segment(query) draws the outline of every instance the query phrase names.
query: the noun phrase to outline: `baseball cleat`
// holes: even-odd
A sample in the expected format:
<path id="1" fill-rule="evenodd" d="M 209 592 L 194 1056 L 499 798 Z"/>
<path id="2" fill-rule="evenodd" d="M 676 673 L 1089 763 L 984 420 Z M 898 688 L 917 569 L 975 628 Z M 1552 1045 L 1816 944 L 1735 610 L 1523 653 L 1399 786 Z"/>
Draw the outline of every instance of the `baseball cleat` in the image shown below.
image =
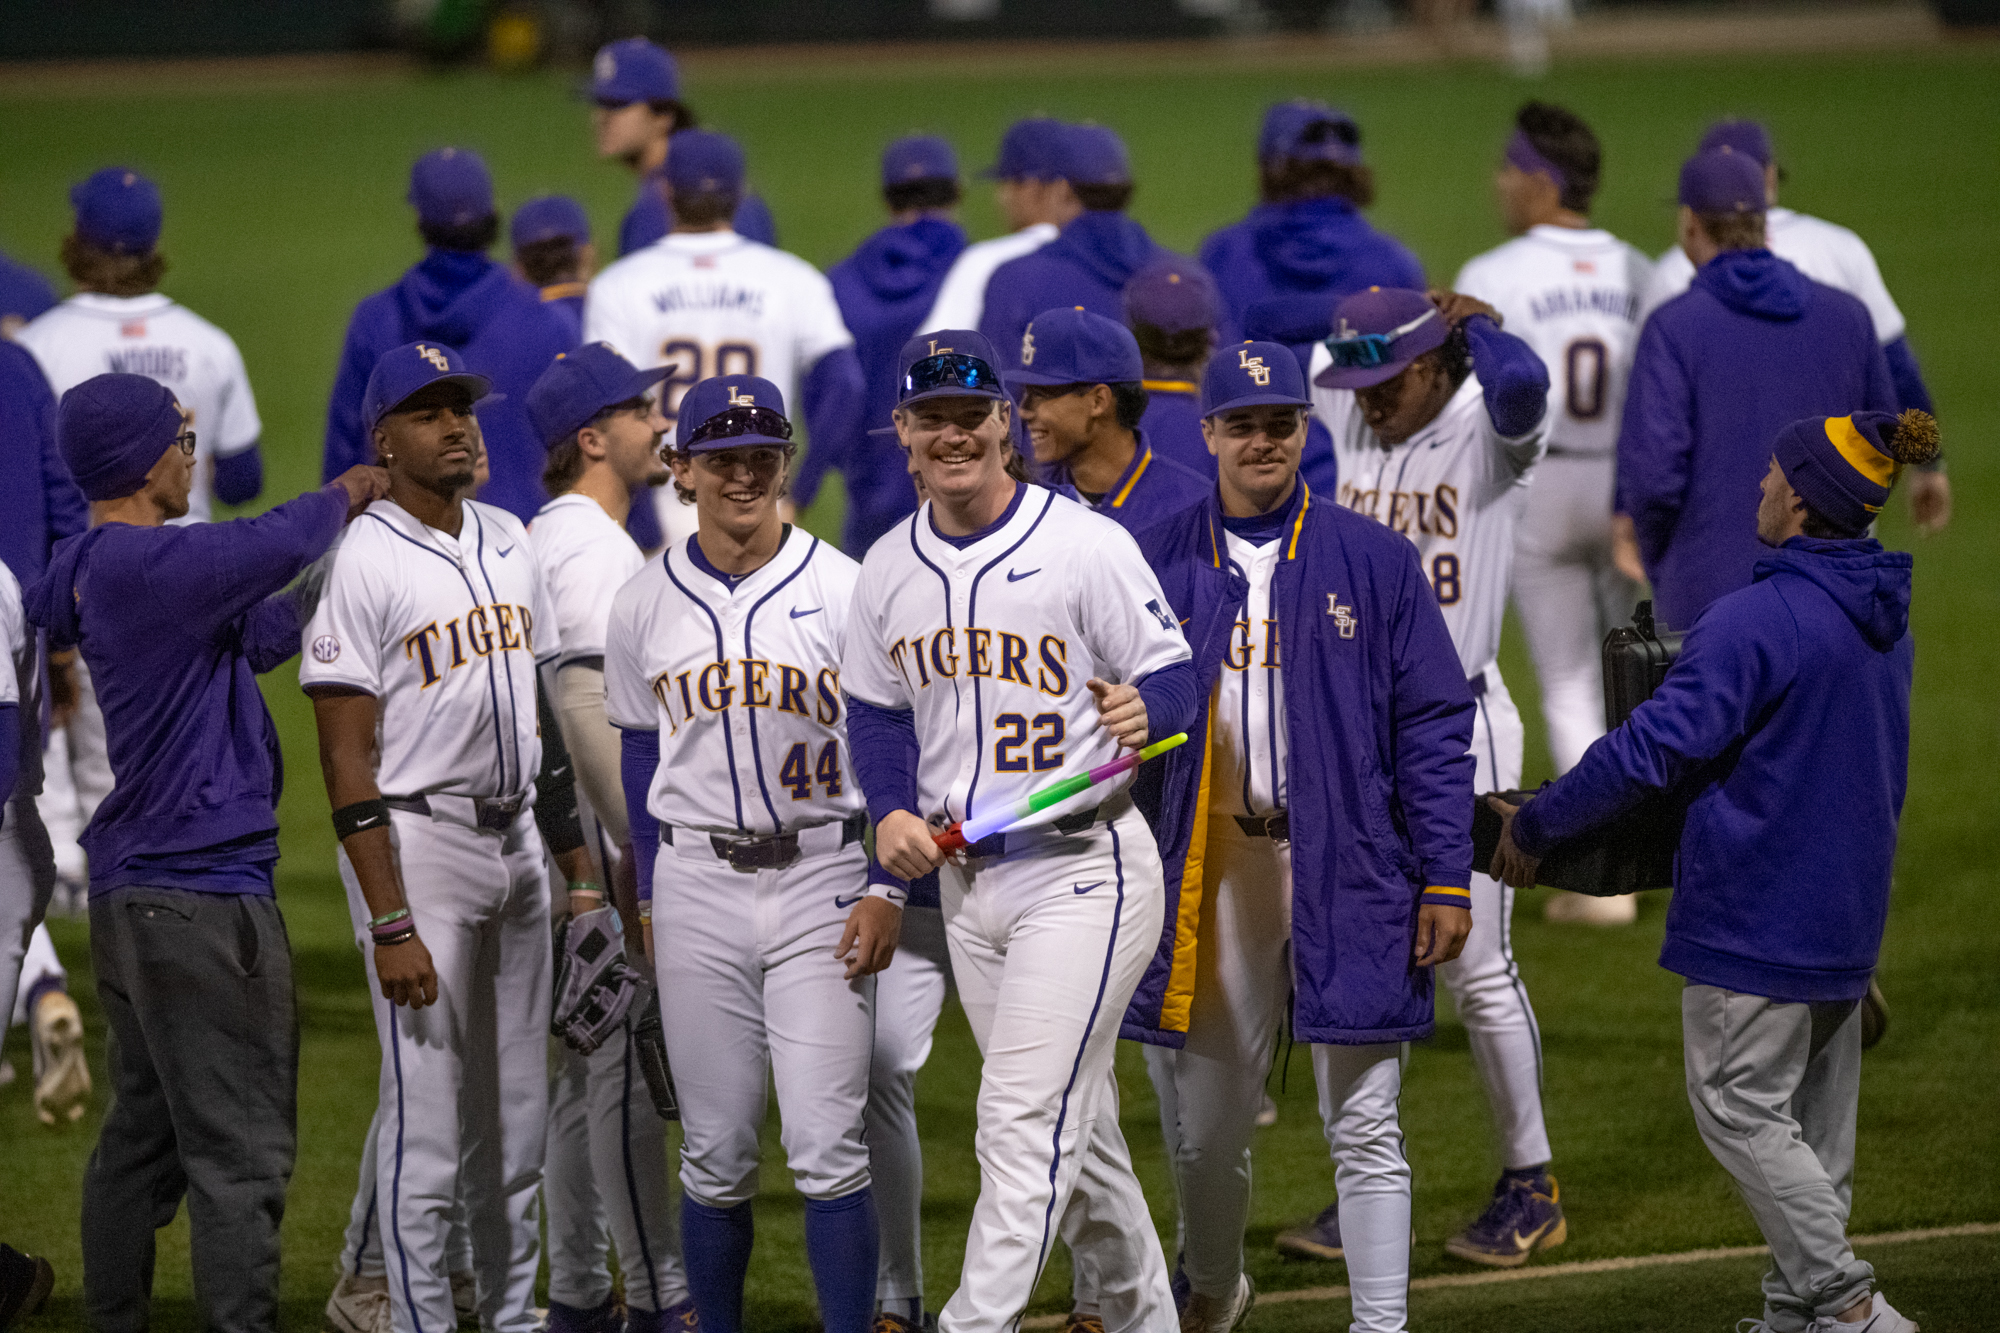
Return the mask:
<path id="1" fill-rule="evenodd" d="M 11 1085 L 17 1077 L 17 1073 L 11 1062 L 4 1057 L 0 1057 L 0 1089 Z"/>
<path id="2" fill-rule="evenodd" d="M 1880 1042 L 1885 1035 L 1889 1024 L 1889 1013 L 1885 998 L 1876 980 L 1871 978 L 1868 990 L 1860 1005 L 1862 1013 L 1862 1050 L 1871 1049 Z"/>
<path id="3" fill-rule="evenodd" d="M 1262 1128 L 1271 1126 L 1277 1122 L 1279 1115 L 1278 1107 L 1274 1100 L 1266 1093 L 1254 1122 L 1257 1127 Z"/>
<path id="4" fill-rule="evenodd" d="M 884 1311 L 877 1313 L 870 1333 L 923 1333 L 918 1323 L 903 1316 Z"/>
<path id="5" fill-rule="evenodd" d="M 1343 1258 L 1337 1202 L 1328 1205 L 1313 1222 L 1306 1226 L 1280 1232 L 1274 1245 L 1281 1255 L 1290 1258 L 1321 1260 L 1338 1260 Z"/>
<path id="6" fill-rule="evenodd" d="M 1255 1287 L 1248 1274 L 1241 1274 L 1233 1298 L 1223 1300 L 1193 1293 L 1181 1315 L 1180 1333 L 1231 1333 L 1243 1325 L 1255 1301 Z"/>
<path id="7" fill-rule="evenodd" d="M 478 1298 L 476 1274 L 469 1270 L 450 1273 L 449 1278 L 455 1314 L 459 1328 L 479 1328 Z"/>
<path id="8" fill-rule="evenodd" d="M 1859 1322 L 1844 1322 L 1833 1316 L 1820 1316 L 1809 1327 L 1807 1333 L 1893 1333 L 1919 1333 L 1919 1325 L 1898 1313 L 1878 1291 L 1872 1297 L 1872 1307 L 1867 1317 Z"/>
<path id="9" fill-rule="evenodd" d="M 1067 1317 L 1064 1333 L 1105 1333 L 1104 1322 L 1099 1314 L 1073 1311 Z"/>
<path id="10" fill-rule="evenodd" d="M 39 1119 L 48 1126 L 82 1117 L 93 1088 L 83 1045 L 84 1031 L 81 1015 L 73 999 L 64 992 L 53 989 L 40 996 L 30 1022 L 36 1072 L 35 1107 Z"/>
<path id="11" fill-rule="evenodd" d="M 685 1298 L 658 1311 L 646 1311 L 628 1308 L 626 1315 L 625 1333 L 696 1333 L 700 1325 L 692 1297 Z"/>
<path id="12" fill-rule="evenodd" d="M 1551 891 L 1545 904 L 1544 915 L 1546 920 L 1553 923 L 1613 926 L 1632 924 L 1637 918 L 1637 895 L 1595 896 L 1563 890 Z"/>
<path id="13" fill-rule="evenodd" d="M 4 1328 L 17 1316 L 25 1317 L 35 1314 L 47 1298 L 53 1286 L 54 1276 L 52 1267 L 46 1258 L 28 1255 L 4 1244 L 0 1244 L 0 1328 Z"/>
<path id="14" fill-rule="evenodd" d="M 386 1275 L 362 1276 L 344 1273 L 330 1296 L 324 1311 L 322 1326 L 325 1333 L 392 1333 L 391 1304 Z"/>
<path id="15" fill-rule="evenodd" d="M 1457 1258 L 1492 1267 L 1511 1268 L 1524 1264 L 1535 1252 L 1562 1244 L 1567 1238 L 1566 1220 L 1559 1199 L 1559 1187 L 1554 1177 L 1543 1170 L 1532 1175 L 1504 1173 L 1485 1212 L 1466 1229 L 1446 1242 L 1446 1251 Z"/>
<path id="16" fill-rule="evenodd" d="M 585 1308 L 575 1307 L 551 1300 L 542 1328 L 547 1333 L 622 1333 L 625 1327 L 625 1315 L 614 1294 L 596 1307 Z"/>

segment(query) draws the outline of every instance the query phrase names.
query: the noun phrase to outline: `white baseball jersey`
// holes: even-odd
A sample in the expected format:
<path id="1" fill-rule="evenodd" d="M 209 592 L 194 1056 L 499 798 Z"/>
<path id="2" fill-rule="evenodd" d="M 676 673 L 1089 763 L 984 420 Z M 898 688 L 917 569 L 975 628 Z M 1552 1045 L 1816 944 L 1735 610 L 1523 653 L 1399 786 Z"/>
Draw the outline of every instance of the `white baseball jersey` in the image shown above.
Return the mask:
<path id="1" fill-rule="evenodd" d="M 1216 810 L 1224 814 L 1267 815 L 1286 809 L 1288 744 L 1277 621 L 1271 607 L 1272 577 L 1284 544 L 1276 536 L 1260 545 L 1228 532 L 1225 543 L 1229 561 L 1250 583 L 1243 616 L 1236 623 L 1218 682 L 1219 692 L 1211 712 L 1215 738 L 1212 790 L 1216 795 Z"/>
<path id="2" fill-rule="evenodd" d="M 1871 250 L 1855 232 L 1837 224 L 1789 209 L 1773 207 L 1765 215 L 1770 250 L 1816 281 L 1850 293 L 1867 307 L 1879 342 L 1886 345 L 1905 335 L 1905 318 L 1888 291 Z M 1640 324 L 1655 308 L 1686 290 L 1694 277 L 1694 265 L 1677 245 L 1664 252 L 1657 261 L 1641 301 Z"/>
<path id="3" fill-rule="evenodd" d="M 426 526 L 391 500 L 377 500 L 348 528 L 339 547 L 319 605 L 303 633 L 300 685 L 348 685 L 378 698 L 378 788 L 386 795 L 434 794 L 503 799 L 529 794 L 541 762 L 535 667 L 559 655 L 558 622 L 524 526 L 507 511 L 467 500 L 458 537 Z"/>
<path id="4" fill-rule="evenodd" d="M 618 590 L 645 566 L 645 557 L 627 533 L 596 501 L 584 495 L 564 494 L 542 507 L 527 529 L 556 616 L 561 662 L 604 656 L 611 607 Z"/>
<path id="5" fill-rule="evenodd" d="M 1022 484 L 1003 519 L 963 545 L 937 534 L 928 504 L 873 544 L 862 565 L 845 660 L 845 686 L 855 697 L 884 707 L 913 708 L 921 755 L 918 782 L 921 810 L 961 820 L 994 808 L 1014 806 L 1038 789 L 1118 757 L 1118 744 L 1097 722 L 1096 703 L 1085 682 L 1134 683 L 1191 655 L 1155 577 L 1131 536 L 1120 525 L 1042 487 Z M 1034 827 L 1096 805 L 1131 781 L 1129 774 L 1039 812 L 1023 823 Z"/>
<path id="6" fill-rule="evenodd" d="M 776 383 L 798 416 L 798 390 L 806 374 L 826 354 L 852 343 L 828 280 L 806 260 L 726 231 L 709 233 L 672 233 L 611 265 L 591 281 L 586 300 L 583 333 L 585 342 L 604 340 L 641 369 L 673 364 L 678 368 L 662 387 L 662 410 L 673 421 L 683 392 L 701 380 L 723 374 L 757 375 Z"/>
<path id="7" fill-rule="evenodd" d="M 10 568 L 0 562 L 0 705 L 21 705 L 24 685 L 31 679 L 35 658 L 35 638 L 27 631 L 20 586 Z M 12 792 L 0 792 L 0 803 L 11 797 Z"/>
<path id="8" fill-rule="evenodd" d="M 166 385 L 192 414 L 196 441 L 196 472 L 187 521 L 206 521 L 211 515 L 213 459 L 239 453 L 258 443 L 262 426 L 241 356 L 235 343 L 224 331 L 160 293 L 128 298 L 80 292 L 28 323 L 15 336 L 36 358 L 57 397 L 95 375 L 114 372 L 144 375 Z"/>
<path id="9" fill-rule="evenodd" d="M 1550 372 L 1549 449 L 1564 454 L 1609 456 L 1614 452 L 1637 339 L 1639 302 L 1652 266 L 1641 252 L 1604 231 L 1538 225 L 1524 235 L 1468 261 L 1459 273 L 1453 289 L 1485 301 L 1500 311 L 1506 330 L 1530 344 Z"/>
<path id="10" fill-rule="evenodd" d="M 985 291 L 992 274 L 1000 265 L 1032 253 L 1056 238 L 1061 229 L 1053 223 L 1036 223 L 1006 235 L 966 246 L 949 269 L 931 309 L 918 331 L 977 328 L 983 314 Z"/>
<path id="11" fill-rule="evenodd" d="M 1523 436 L 1502 438 L 1491 425 L 1476 374 L 1468 377 L 1437 417 L 1402 444 L 1386 449 L 1365 422 L 1353 391 L 1312 386 L 1313 412 L 1331 432 L 1340 479 L 1338 502 L 1407 535 L 1415 543 L 1468 677 L 1497 658 L 1512 565 L 1515 528 L 1535 465 L 1545 449 L 1547 415 Z M 1315 349 L 1309 379 L 1331 365 L 1324 346 Z"/>
<path id="12" fill-rule="evenodd" d="M 774 558 L 749 576 L 727 581 L 699 567 L 686 541 L 670 547 L 619 590 L 612 607 L 606 655 L 606 711 L 610 722 L 624 729 L 660 731 L 660 761 L 648 797 L 648 809 L 662 824 L 729 835 L 761 836 L 838 821 L 866 808 L 848 756 L 841 678 L 846 626 L 857 570 L 854 560 L 802 530 L 792 528 Z"/>

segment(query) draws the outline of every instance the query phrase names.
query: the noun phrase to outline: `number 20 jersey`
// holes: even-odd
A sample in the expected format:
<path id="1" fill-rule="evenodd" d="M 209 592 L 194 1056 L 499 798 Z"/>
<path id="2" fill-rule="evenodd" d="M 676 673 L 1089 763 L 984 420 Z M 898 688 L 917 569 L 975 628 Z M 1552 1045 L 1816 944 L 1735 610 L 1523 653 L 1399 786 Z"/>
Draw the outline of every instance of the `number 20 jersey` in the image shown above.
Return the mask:
<path id="1" fill-rule="evenodd" d="M 1415 544 L 1468 677 L 1496 659 L 1511 576 L 1515 532 L 1535 466 L 1543 452 L 1548 414 L 1529 432 L 1514 439 L 1497 435 L 1487 411 L 1477 374 L 1468 376 L 1436 418 L 1403 443 L 1386 449 L 1365 420 L 1353 391 L 1310 386 L 1314 414 L 1326 425 L 1332 437 L 1339 478 L 1337 502 L 1403 533 Z M 1316 349 L 1310 374 L 1316 376 L 1331 364 L 1324 347 Z"/>
<path id="2" fill-rule="evenodd" d="M 791 528 L 772 560 L 730 586 L 691 560 L 688 540 L 672 543 L 619 590 L 612 604 L 605 656 L 606 716 L 625 730 L 658 730 L 660 761 L 649 790 L 648 811 L 665 825 L 731 836 L 761 836 L 834 822 L 866 808 L 852 772 L 840 675 L 849 609 L 858 568 L 851 558 L 800 529 Z"/>
<path id="3" fill-rule="evenodd" d="M 1506 331 L 1529 343 L 1550 373 L 1549 446 L 1551 453 L 1610 457 L 1615 450 L 1640 325 L 1638 314 L 1652 265 L 1640 251 L 1602 230 L 1537 225 L 1521 236 L 1468 261 L 1457 276 L 1455 290 L 1492 304 L 1502 315 Z"/>
<path id="4" fill-rule="evenodd" d="M 852 342 L 827 278 L 802 258 L 729 232 L 674 233 L 617 261 L 593 279 L 587 293 L 583 329 L 584 341 L 605 341 L 641 369 L 673 364 L 677 370 L 664 384 L 662 409 L 673 422 L 682 393 L 700 380 L 724 374 L 756 375 L 776 383 L 799 417 L 799 387 L 821 357 Z"/>

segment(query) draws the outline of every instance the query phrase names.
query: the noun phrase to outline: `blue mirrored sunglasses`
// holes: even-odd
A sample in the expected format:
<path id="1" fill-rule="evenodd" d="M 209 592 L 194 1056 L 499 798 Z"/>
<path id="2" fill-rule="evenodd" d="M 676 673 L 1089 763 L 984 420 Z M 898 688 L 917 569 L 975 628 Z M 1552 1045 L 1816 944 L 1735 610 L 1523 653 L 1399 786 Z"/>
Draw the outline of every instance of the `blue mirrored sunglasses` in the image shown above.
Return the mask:
<path id="1" fill-rule="evenodd" d="M 1420 327 L 1439 314 L 1434 307 L 1413 320 L 1385 333 L 1365 333 L 1327 339 L 1324 344 L 1331 356 L 1334 368 L 1355 369 L 1377 367 L 1394 360 L 1393 345 L 1395 341 Z"/>
<path id="2" fill-rule="evenodd" d="M 733 408 L 710 417 L 694 430 L 683 449 L 708 441 L 754 435 L 790 440 L 793 428 L 789 420 L 772 409 L 753 406 Z"/>
<path id="3" fill-rule="evenodd" d="M 943 388 L 955 388 L 984 395 L 1001 393 L 999 377 L 988 363 L 978 358 L 959 354 L 941 354 L 923 359 L 912 365 L 903 377 L 901 397 L 906 399 L 916 394 Z"/>

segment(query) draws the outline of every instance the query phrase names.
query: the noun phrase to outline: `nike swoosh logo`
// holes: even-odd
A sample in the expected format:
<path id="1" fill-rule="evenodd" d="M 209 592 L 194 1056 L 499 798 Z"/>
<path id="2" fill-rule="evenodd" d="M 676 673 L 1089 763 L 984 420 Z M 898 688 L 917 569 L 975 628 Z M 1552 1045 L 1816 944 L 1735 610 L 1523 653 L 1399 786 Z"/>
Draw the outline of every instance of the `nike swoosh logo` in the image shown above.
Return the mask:
<path id="1" fill-rule="evenodd" d="M 496 554 L 503 558 L 509 555 L 514 548 L 511 545 L 505 548 L 496 548 Z"/>
<path id="2" fill-rule="evenodd" d="M 1073 886 L 1073 893 L 1079 896 L 1086 894 L 1108 881 L 1101 880 L 1087 884 L 1079 884 Z"/>
<path id="3" fill-rule="evenodd" d="M 1036 568 L 1022 573 L 1017 573 L 1011 570 L 1008 571 L 1006 577 L 1008 582 L 1016 582 L 1029 577 L 1041 571 L 1040 566 Z"/>
<path id="4" fill-rule="evenodd" d="M 356 821 L 356 830 L 363 829 L 373 826 L 381 821 L 381 817 L 377 816 L 372 816 L 364 819 Z"/>
<path id="5" fill-rule="evenodd" d="M 847 898 L 843 898 L 837 895 L 833 901 L 836 908 L 844 909 L 857 903 L 867 895 L 862 894 Z"/>
<path id="6" fill-rule="evenodd" d="M 817 613 L 823 609 L 822 607 L 816 607 L 801 611 L 796 608 L 791 609 L 790 613 L 790 617 L 794 619 L 802 618 Z"/>

